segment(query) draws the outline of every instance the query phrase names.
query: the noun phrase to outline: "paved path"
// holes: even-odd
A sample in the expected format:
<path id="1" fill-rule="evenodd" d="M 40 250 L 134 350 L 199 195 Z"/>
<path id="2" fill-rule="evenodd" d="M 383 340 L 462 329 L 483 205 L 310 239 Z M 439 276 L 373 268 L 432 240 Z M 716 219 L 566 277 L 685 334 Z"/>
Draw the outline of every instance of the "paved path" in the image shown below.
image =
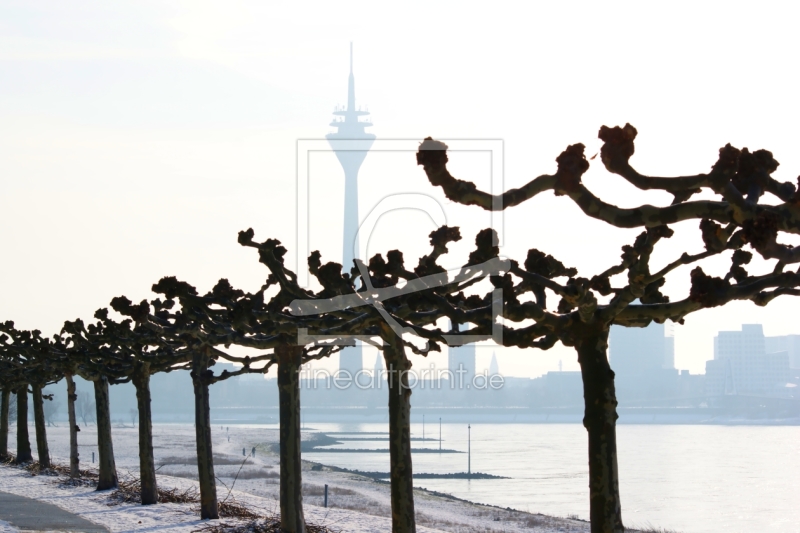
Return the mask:
<path id="1" fill-rule="evenodd" d="M 106 528 L 53 505 L 30 498 L 14 495 L 0 491 L 0 519 L 21 530 L 40 531 L 62 531 L 92 533 L 108 533 Z"/>

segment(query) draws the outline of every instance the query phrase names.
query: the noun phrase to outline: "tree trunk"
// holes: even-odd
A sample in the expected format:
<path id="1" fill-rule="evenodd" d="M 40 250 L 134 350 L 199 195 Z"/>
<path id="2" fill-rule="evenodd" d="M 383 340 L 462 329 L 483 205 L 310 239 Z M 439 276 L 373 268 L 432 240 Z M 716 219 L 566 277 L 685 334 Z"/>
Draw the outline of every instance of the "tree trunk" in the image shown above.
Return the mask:
<path id="1" fill-rule="evenodd" d="M 158 503 L 158 494 L 153 446 L 150 383 L 150 368 L 149 363 L 138 362 L 132 380 L 136 390 L 139 419 L 139 452 L 140 466 L 141 500 L 142 505 L 149 505 Z"/>
<path id="2" fill-rule="evenodd" d="M 193 355 L 191 376 L 193 381 L 195 400 L 195 417 L 198 475 L 201 497 L 201 519 L 219 519 L 215 476 L 214 471 L 210 420 L 209 377 L 212 372 L 208 370 L 210 361 L 209 350 L 205 349 L 197 352 Z"/>
<path id="3" fill-rule="evenodd" d="M 67 390 L 67 399 L 70 437 L 70 477 L 75 478 L 80 477 L 77 433 L 78 429 L 75 411 L 75 401 L 77 400 L 76 387 L 72 375 L 68 373 L 66 374 Z"/>
<path id="4" fill-rule="evenodd" d="M 16 463 L 25 463 L 33 460 L 28 430 L 28 396 L 27 385 L 17 389 L 17 452 Z"/>
<path id="5" fill-rule="evenodd" d="M 577 344 L 578 358 L 581 369 L 584 390 L 585 408 L 584 425 L 587 430 L 589 443 L 590 507 L 591 533 L 623 533 L 624 529 L 621 516 L 621 508 L 619 492 L 616 436 L 617 404 L 614 382 L 614 373 L 611 369 L 607 358 L 608 330 L 581 339 Z"/>
<path id="6" fill-rule="evenodd" d="M 112 489 L 118 487 L 118 481 L 113 450 L 109 396 L 109 386 L 108 381 L 104 376 L 94 381 L 96 409 L 96 423 L 98 435 L 99 477 L 97 491 Z"/>
<path id="7" fill-rule="evenodd" d="M 10 390 L 7 388 L 3 388 L 0 392 L 0 460 L 4 460 L 8 454 L 8 440 L 9 418 Z"/>
<path id="8" fill-rule="evenodd" d="M 33 395 L 34 417 L 35 424 L 37 448 L 39 460 L 39 464 L 42 469 L 50 469 L 50 458 L 47 440 L 43 401 L 42 390 L 41 386 L 34 384 L 32 385 Z"/>
<path id="9" fill-rule="evenodd" d="M 280 502 L 281 530 L 289 533 L 305 533 L 305 523 L 302 504 L 300 399 L 299 374 L 303 350 L 301 346 L 282 345 L 276 348 L 276 354 L 278 358 L 278 378 L 280 421 Z"/>
<path id="10" fill-rule="evenodd" d="M 391 499 L 393 533 L 412 533 L 416 532 L 413 492 L 412 463 L 410 433 L 410 401 L 411 391 L 408 385 L 408 372 L 412 365 L 406 356 L 402 339 L 394 334 L 388 325 L 382 325 L 382 336 L 385 343 L 383 350 L 388 376 L 389 410 L 389 435 Z"/>

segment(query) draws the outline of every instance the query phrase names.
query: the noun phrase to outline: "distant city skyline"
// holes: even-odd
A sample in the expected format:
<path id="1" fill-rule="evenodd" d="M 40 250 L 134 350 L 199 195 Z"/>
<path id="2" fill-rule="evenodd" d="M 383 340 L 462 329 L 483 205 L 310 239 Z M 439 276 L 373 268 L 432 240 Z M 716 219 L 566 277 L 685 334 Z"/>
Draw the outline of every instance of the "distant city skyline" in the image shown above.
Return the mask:
<path id="1" fill-rule="evenodd" d="M 175 275 L 207 291 L 223 276 L 238 288 L 255 291 L 265 280 L 265 269 L 236 244 L 236 232 L 252 226 L 258 238 L 277 238 L 290 247 L 297 231 L 294 222 L 297 139 L 324 139 L 324 119 L 343 96 L 349 42 L 355 42 L 359 101 L 369 102 L 379 138 L 496 138 L 505 141 L 505 187 L 518 187 L 534 176 L 554 171 L 556 157 L 568 144 L 584 143 L 589 157 L 599 151 L 598 127 L 631 123 L 639 130 L 634 161 L 639 170 L 665 176 L 707 172 L 724 144 L 770 150 L 781 164 L 775 176 L 794 183 L 800 171 L 800 111 L 794 89 L 795 13 L 791 5 L 732 5 L 721 11 L 712 4 L 665 10 L 625 4 L 510 4 L 479 11 L 432 4 L 410 6 L 380 20 L 371 9 L 344 10 L 336 4 L 286 5 L 278 15 L 266 4 L 146 4 L 122 1 L 100 10 L 85 5 L 5 3 L 0 8 L 0 19 L 9 21 L 0 33 L 0 188 L 0 216 L 6 260 L 1 281 L 0 319 L 50 335 L 60 330 L 65 320 L 86 319 L 120 293 L 135 301 L 153 297 L 149 287 L 164 275 Z M 612 264 L 637 234 L 583 219 L 564 197 L 547 196 L 505 212 L 506 254 L 520 261 L 533 246 L 591 275 L 596 265 Z M 744 301 L 702 312 L 675 326 L 675 367 L 703 373 L 717 331 L 737 329 L 741 323 L 763 323 L 766 336 L 795 334 L 798 300 L 782 296 L 763 308 Z M 362 165 L 361 193 L 367 206 L 402 180 L 446 202 L 426 181 L 412 154 L 392 158 L 371 154 Z M 558 345 L 546 352 L 497 352 L 504 375 L 531 376 L 578 368 L 574 350 Z M 627 205 L 670 203 L 670 195 L 638 191 L 606 172 L 598 156 L 585 176 L 585 184 L 604 199 Z M 429 225 L 410 224 L 397 236 L 398 219 L 387 218 L 374 237 L 373 250 L 403 249 L 409 264 L 426 251 Z M 676 233 L 653 260 L 659 265 L 704 248 L 694 226 L 676 224 Z M 314 221 L 314 240 L 326 259 L 340 259 L 342 222 L 338 213 L 329 220 Z M 319 162 L 321 205 L 341 186 L 341 169 L 333 153 Z M 454 210 L 453 224 L 463 227 L 465 238 L 451 249 L 454 256 L 465 257 L 473 241 L 476 212 Z M 450 154 L 457 175 L 479 180 L 484 171 L 464 154 Z M 690 269 L 679 269 L 663 291 L 673 298 L 686 296 Z M 772 77 L 768 85 L 755 75 L 730 84 L 730 74 L 755 63 Z M 477 368 L 489 365 L 492 349 L 478 348 Z M 730 262 L 711 263 L 708 274 L 724 275 Z M 438 27 L 444 19 L 451 29 L 445 37 Z M 756 257 L 749 268 L 770 267 Z M 598 41 L 611 53 L 598 57 Z M 290 249 L 289 267 L 297 267 Z"/>

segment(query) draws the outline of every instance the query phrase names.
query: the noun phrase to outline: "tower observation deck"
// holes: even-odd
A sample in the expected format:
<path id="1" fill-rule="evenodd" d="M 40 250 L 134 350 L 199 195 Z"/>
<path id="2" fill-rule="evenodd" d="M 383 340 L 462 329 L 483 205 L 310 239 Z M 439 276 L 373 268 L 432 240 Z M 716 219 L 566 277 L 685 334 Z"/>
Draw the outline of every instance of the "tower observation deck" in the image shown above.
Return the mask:
<path id="1" fill-rule="evenodd" d="M 353 47 L 350 43 L 350 71 L 348 81 L 348 95 L 346 107 L 338 106 L 334 111 L 334 120 L 329 124 L 337 130 L 325 136 L 343 168 L 345 180 L 344 195 L 344 214 L 342 256 L 343 272 L 349 272 L 354 266 L 353 260 L 357 257 L 359 246 L 357 233 L 360 222 L 358 204 L 358 172 L 376 137 L 364 129 L 373 126 L 368 118 L 369 112 L 356 107 L 353 67 Z M 363 368 L 361 343 L 355 347 L 345 348 L 340 354 L 340 370 L 346 370 L 353 376 Z"/>

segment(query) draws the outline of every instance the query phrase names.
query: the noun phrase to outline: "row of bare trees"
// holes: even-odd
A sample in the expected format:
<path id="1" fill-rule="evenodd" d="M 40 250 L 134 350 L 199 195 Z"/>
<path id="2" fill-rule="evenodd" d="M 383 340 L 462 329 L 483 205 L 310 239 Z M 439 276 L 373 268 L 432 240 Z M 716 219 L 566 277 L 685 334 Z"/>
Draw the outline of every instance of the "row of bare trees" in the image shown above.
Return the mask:
<path id="1" fill-rule="evenodd" d="M 285 532 L 305 532 L 301 488 L 299 368 L 306 362 L 331 355 L 357 337 L 375 344 L 383 353 L 388 373 L 391 497 L 393 532 L 415 532 L 410 425 L 411 394 L 407 380 L 411 353 L 425 355 L 442 347 L 489 339 L 524 349 L 549 349 L 558 342 L 575 349 L 583 378 L 588 451 L 590 520 L 593 533 L 623 532 L 616 441 L 617 400 L 607 351 L 610 326 L 641 327 L 670 320 L 681 324 L 690 313 L 742 299 L 763 306 L 780 295 L 800 295 L 800 273 L 789 268 L 800 262 L 800 249 L 777 241 L 782 235 L 800 233 L 800 194 L 792 183 L 779 182 L 771 176 L 778 166 L 771 153 L 724 146 L 709 173 L 669 178 L 642 175 L 630 165 L 637 131 L 630 125 L 601 129 L 601 160 L 607 170 L 640 189 L 666 191 L 675 198 L 670 205 L 621 208 L 596 196 L 581 181 L 589 166 L 582 144 L 569 146 L 557 159 L 556 173 L 537 177 L 524 186 L 494 196 L 450 175 L 445 144 L 427 138 L 416 156 L 432 185 L 441 188 L 450 200 L 488 210 L 509 209 L 547 191 L 569 198 L 588 216 L 618 228 L 642 228 L 638 238 L 622 248 L 620 260 L 585 277 L 553 257 L 532 247 L 523 262 L 500 258 L 496 234 L 488 228 L 475 236 L 475 248 L 456 270 L 447 271 L 439 262 L 451 243 L 462 239 L 459 228 L 444 226 L 430 234 L 431 251 L 408 269 L 401 250 L 375 255 L 365 264 L 357 259 L 348 271 L 313 252 L 307 266 L 315 281 L 315 290 L 299 286 L 297 274 L 284 265 L 285 248 L 277 240 L 255 241 L 252 229 L 239 233 L 239 243 L 258 252 L 259 261 L 269 270 L 265 284 L 250 293 L 234 288 L 223 278 L 205 295 L 186 282 L 168 276 L 152 286 L 157 298 L 135 304 L 123 296 L 111 300 L 111 309 L 96 311 L 95 322 L 71 321 L 53 338 L 14 329 L 13 323 L 5 322 L 0 339 L 0 385 L 3 389 L 0 452 L 7 453 L 9 391 L 17 391 L 19 420 L 27 420 L 27 390 L 33 394 L 39 462 L 48 462 L 45 428 L 38 423 L 44 385 L 66 377 L 71 431 L 72 475 L 78 475 L 74 376 L 94 382 L 101 490 L 116 486 L 107 386 L 130 381 L 136 388 L 139 419 L 139 447 L 143 505 L 158 503 L 153 451 L 149 377 L 158 372 L 189 371 L 194 387 L 197 454 L 202 518 L 218 518 L 210 425 L 209 386 L 233 376 L 277 369 L 280 411 L 281 523 Z M 673 235 L 672 225 L 693 219 L 700 225 L 696 248 L 657 266 L 652 258 L 658 244 Z M 660 291 L 668 277 L 691 265 L 689 293 L 674 301 Z M 730 268 L 716 276 L 704 272 L 699 263 L 723 254 L 730 259 Z M 17 461 L 32 460 L 26 424 L 18 424 Z M 765 273 L 750 273 L 747 269 L 754 252 L 768 261 Z M 240 371 L 215 374 L 212 367 L 220 359 L 241 365 Z M 530 228 L 529 234 L 558 231 L 558 219 L 548 228 Z M 232 345 L 249 350 L 249 356 L 232 356 Z M 441 328 L 444 323 L 469 325 L 465 330 Z"/>

